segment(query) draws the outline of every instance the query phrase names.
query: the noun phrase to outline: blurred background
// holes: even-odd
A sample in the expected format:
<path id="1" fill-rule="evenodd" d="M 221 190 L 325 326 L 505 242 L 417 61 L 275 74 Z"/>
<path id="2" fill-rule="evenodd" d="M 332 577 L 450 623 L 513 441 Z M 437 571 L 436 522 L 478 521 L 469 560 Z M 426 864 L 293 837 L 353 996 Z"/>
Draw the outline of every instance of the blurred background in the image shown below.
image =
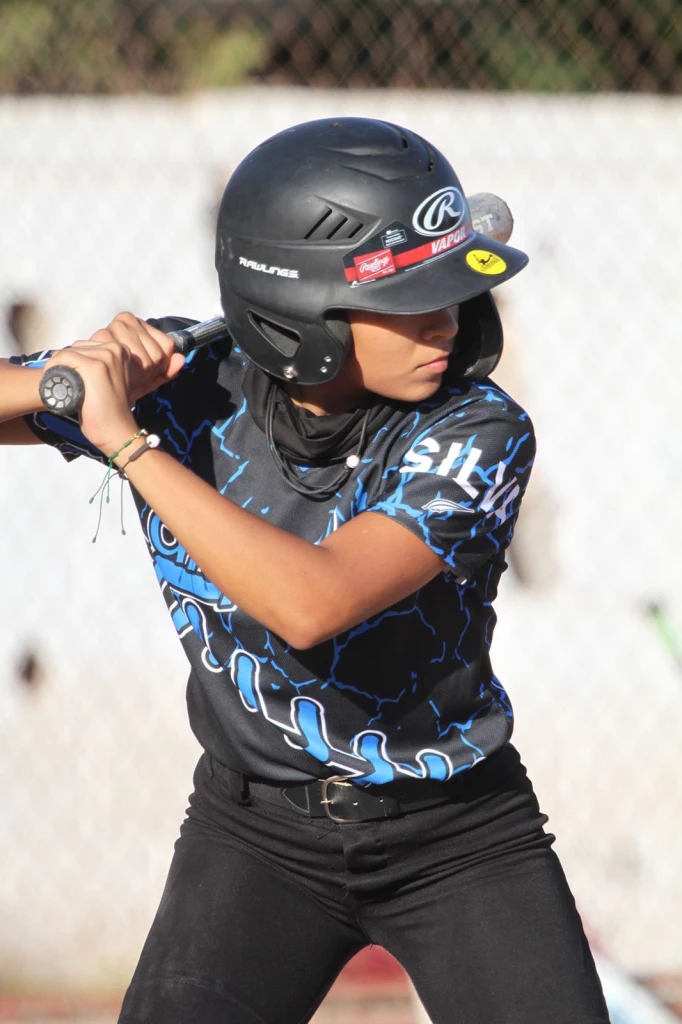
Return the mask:
<path id="1" fill-rule="evenodd" d="M 490 191 L 506 197 L 517 221 L 512 242 L 530 254 L 530 268 L 496 291 L 505 324 L 507 349 L 495 378 L 529 409 L 538 433 L 539 453 L 499 599 L 493 663 L 516 708 L 515 740 L 532 776 L 600 965 L 614 1024 L 662 1024 L 682 1017 L 682 557 L 679 540 L 682 499 L 682 395 L 679 341 L 682 318 L 682 3 L 674 0 L 0 0 L 0 356 L 58 346 L 88 336 L 123 308 L 145 317 L 173 314 L 205 319 L 218 312 L 212 238 L 217 204 L 231 169 L 261 140 L 294 122 L 330 115 L 374 115 L 419 131 L 446 153 L 468 192 Z M 127 493 L 122 496 L 126 537 L 121 534 L 117 489 L 95 545 L 96 508 L 87 501 L 101 480 L 100 466 L 64 463 L 52 450 L 0 450 L 0 623 L 0 1019 L 112 1023 L 159 899 L 198 754 L 184 710 L 185 662 L 155 582 Z M 399 967 L 378 949 L 351 962 L 316 1017 L 320 1024 L 413 1024 L 423 1018 Z"/>

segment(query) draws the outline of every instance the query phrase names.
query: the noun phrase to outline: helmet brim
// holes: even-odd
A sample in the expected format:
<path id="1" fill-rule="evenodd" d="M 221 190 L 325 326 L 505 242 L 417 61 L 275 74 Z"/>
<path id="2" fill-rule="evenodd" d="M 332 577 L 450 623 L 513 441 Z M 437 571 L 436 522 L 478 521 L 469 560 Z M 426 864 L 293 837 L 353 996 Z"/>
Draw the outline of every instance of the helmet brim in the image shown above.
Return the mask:
<path id="1" fill-rule="evenodd" d="M 370 282 L 348 287 L 348 296 L 334 303 L 335 309 L 356 310 L 385 314 L 416 315 L 432 312 L 467 301 L 511 279 L 527 265 L 529 258 L 524 252 L 474 231 L 464 244 L 451 251 L 410 269 L 405 269 Z"/>

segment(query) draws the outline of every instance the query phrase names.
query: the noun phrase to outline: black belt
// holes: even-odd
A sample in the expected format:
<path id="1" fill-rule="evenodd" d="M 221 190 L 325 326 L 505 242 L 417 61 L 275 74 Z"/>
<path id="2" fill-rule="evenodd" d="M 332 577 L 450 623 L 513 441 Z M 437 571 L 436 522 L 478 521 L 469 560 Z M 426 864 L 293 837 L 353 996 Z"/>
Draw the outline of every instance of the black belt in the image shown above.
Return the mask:
<path id="1" fill-rule="evenodd" d="M 519 755 L 509 744 L 477 764 L 442 782 L 432 779 L 404 778 L 384 785 L 372 784 L 361 786 L 350 781 L 347 776 L 337 776 L 305 783 L 282 786 L 273 781 L 253 778 L 220 764 L 207 754 L 209 770 L 224 776 L 237 803 L 248 805 L 251 801 L 251 788 L 255 796 L 266 788 L 274 796 L 277 792 L 289 806 L 310 817 L 326 817 L 338 824 L 393 818 L 453 800 L 469 799 L 490 791 L 491 786 L 504 785 L 506 779 L 521 770 Z"/>
<path id="2" fill-rule="evenodd" d="M 446 783 L 440 783 L 433 780 L 417 780 L 383 786 L 374 786 L 370 789 L 354 784 L 345 776 L 334 776 L 306 784 L 283 787 L 280 791 L 283 797 L 298 810 L 312 817 L 328 817 L 331 821 L 341 824 L 395 817 L 447 802 L 461 789 L 460 776 Z"/>

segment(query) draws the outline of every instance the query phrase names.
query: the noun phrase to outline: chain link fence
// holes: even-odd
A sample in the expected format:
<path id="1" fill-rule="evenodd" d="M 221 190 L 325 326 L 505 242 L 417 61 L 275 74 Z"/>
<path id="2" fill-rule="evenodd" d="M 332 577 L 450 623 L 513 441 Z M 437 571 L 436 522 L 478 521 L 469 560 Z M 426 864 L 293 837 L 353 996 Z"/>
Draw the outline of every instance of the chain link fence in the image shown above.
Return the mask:
<path id="1" fill-rule="evenodd" d="M 451 159 L 468 192 L 492 191 L 507 197 L 516 217 L 514 241 L 531 255 L 530 269 L 498 291 L 508 341 L 498 378 L 528 409 L 536 424 L 540 451 L 501 593 L 493 662 L 516 707 L 517 737 L 595 947 L 638 976 L 682 973 L 682 799 L 678 755 L 682 741 L 682 560 L 678 540 L 682 485 L 679 368 L 682 115 L 682 6 L 672 0 L 441 0 L 164 1 L 0 1 L 0 349 L 3 355 L 60 346 L 91 333 L 125 307 L 143 316 L 212 316 L 218 297 L 212 264 L 215 206 L 232 167 L 261 139 L 298 120 L 359 113 L 403 123 L 432 139 Z M 102 476 L 91 464 L 66 468 L 53 451 L 0 451 L 0 554 L 8 583 L 0 595 L 0 772 L 4 810 L 0 824 L 0 991 L 118 991 L 127 980 L 159 897 L 198 751 L 184 720 L 184 657 L 158 595 L 140 536 L 120 534 L 118 507 L 108 506 L 99 540 L 92 546 L 96 514 L 88 503 Z M 124 523 L 136 522 L 127 495 L 122 495 Z"/>
<path id="2" fill-rule="evenodd" d="M 198 88 L 218 88 L 251 82 L 342 88 L 388 87 L 565 92 L 625 91 L 679 94 L 682 88 L 682 22 L 679 0 L 361 0 L 185 0 L 5 0 L 0 6 L 0 91 L 11 93 L 176 93 Z"/>

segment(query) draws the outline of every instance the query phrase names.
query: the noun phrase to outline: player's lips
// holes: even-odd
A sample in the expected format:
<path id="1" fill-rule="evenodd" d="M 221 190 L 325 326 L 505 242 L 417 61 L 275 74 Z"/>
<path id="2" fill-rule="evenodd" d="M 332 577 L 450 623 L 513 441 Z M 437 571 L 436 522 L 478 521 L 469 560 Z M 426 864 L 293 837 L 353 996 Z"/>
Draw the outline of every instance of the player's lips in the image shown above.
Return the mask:
<path id="1" fill-rule="evenodd" d="M 418 366 L 417 369 L 427 370 L 432 372 L 443 373 L 448 368 L 449 353 L 443 353 L 432 360 Z"/>

